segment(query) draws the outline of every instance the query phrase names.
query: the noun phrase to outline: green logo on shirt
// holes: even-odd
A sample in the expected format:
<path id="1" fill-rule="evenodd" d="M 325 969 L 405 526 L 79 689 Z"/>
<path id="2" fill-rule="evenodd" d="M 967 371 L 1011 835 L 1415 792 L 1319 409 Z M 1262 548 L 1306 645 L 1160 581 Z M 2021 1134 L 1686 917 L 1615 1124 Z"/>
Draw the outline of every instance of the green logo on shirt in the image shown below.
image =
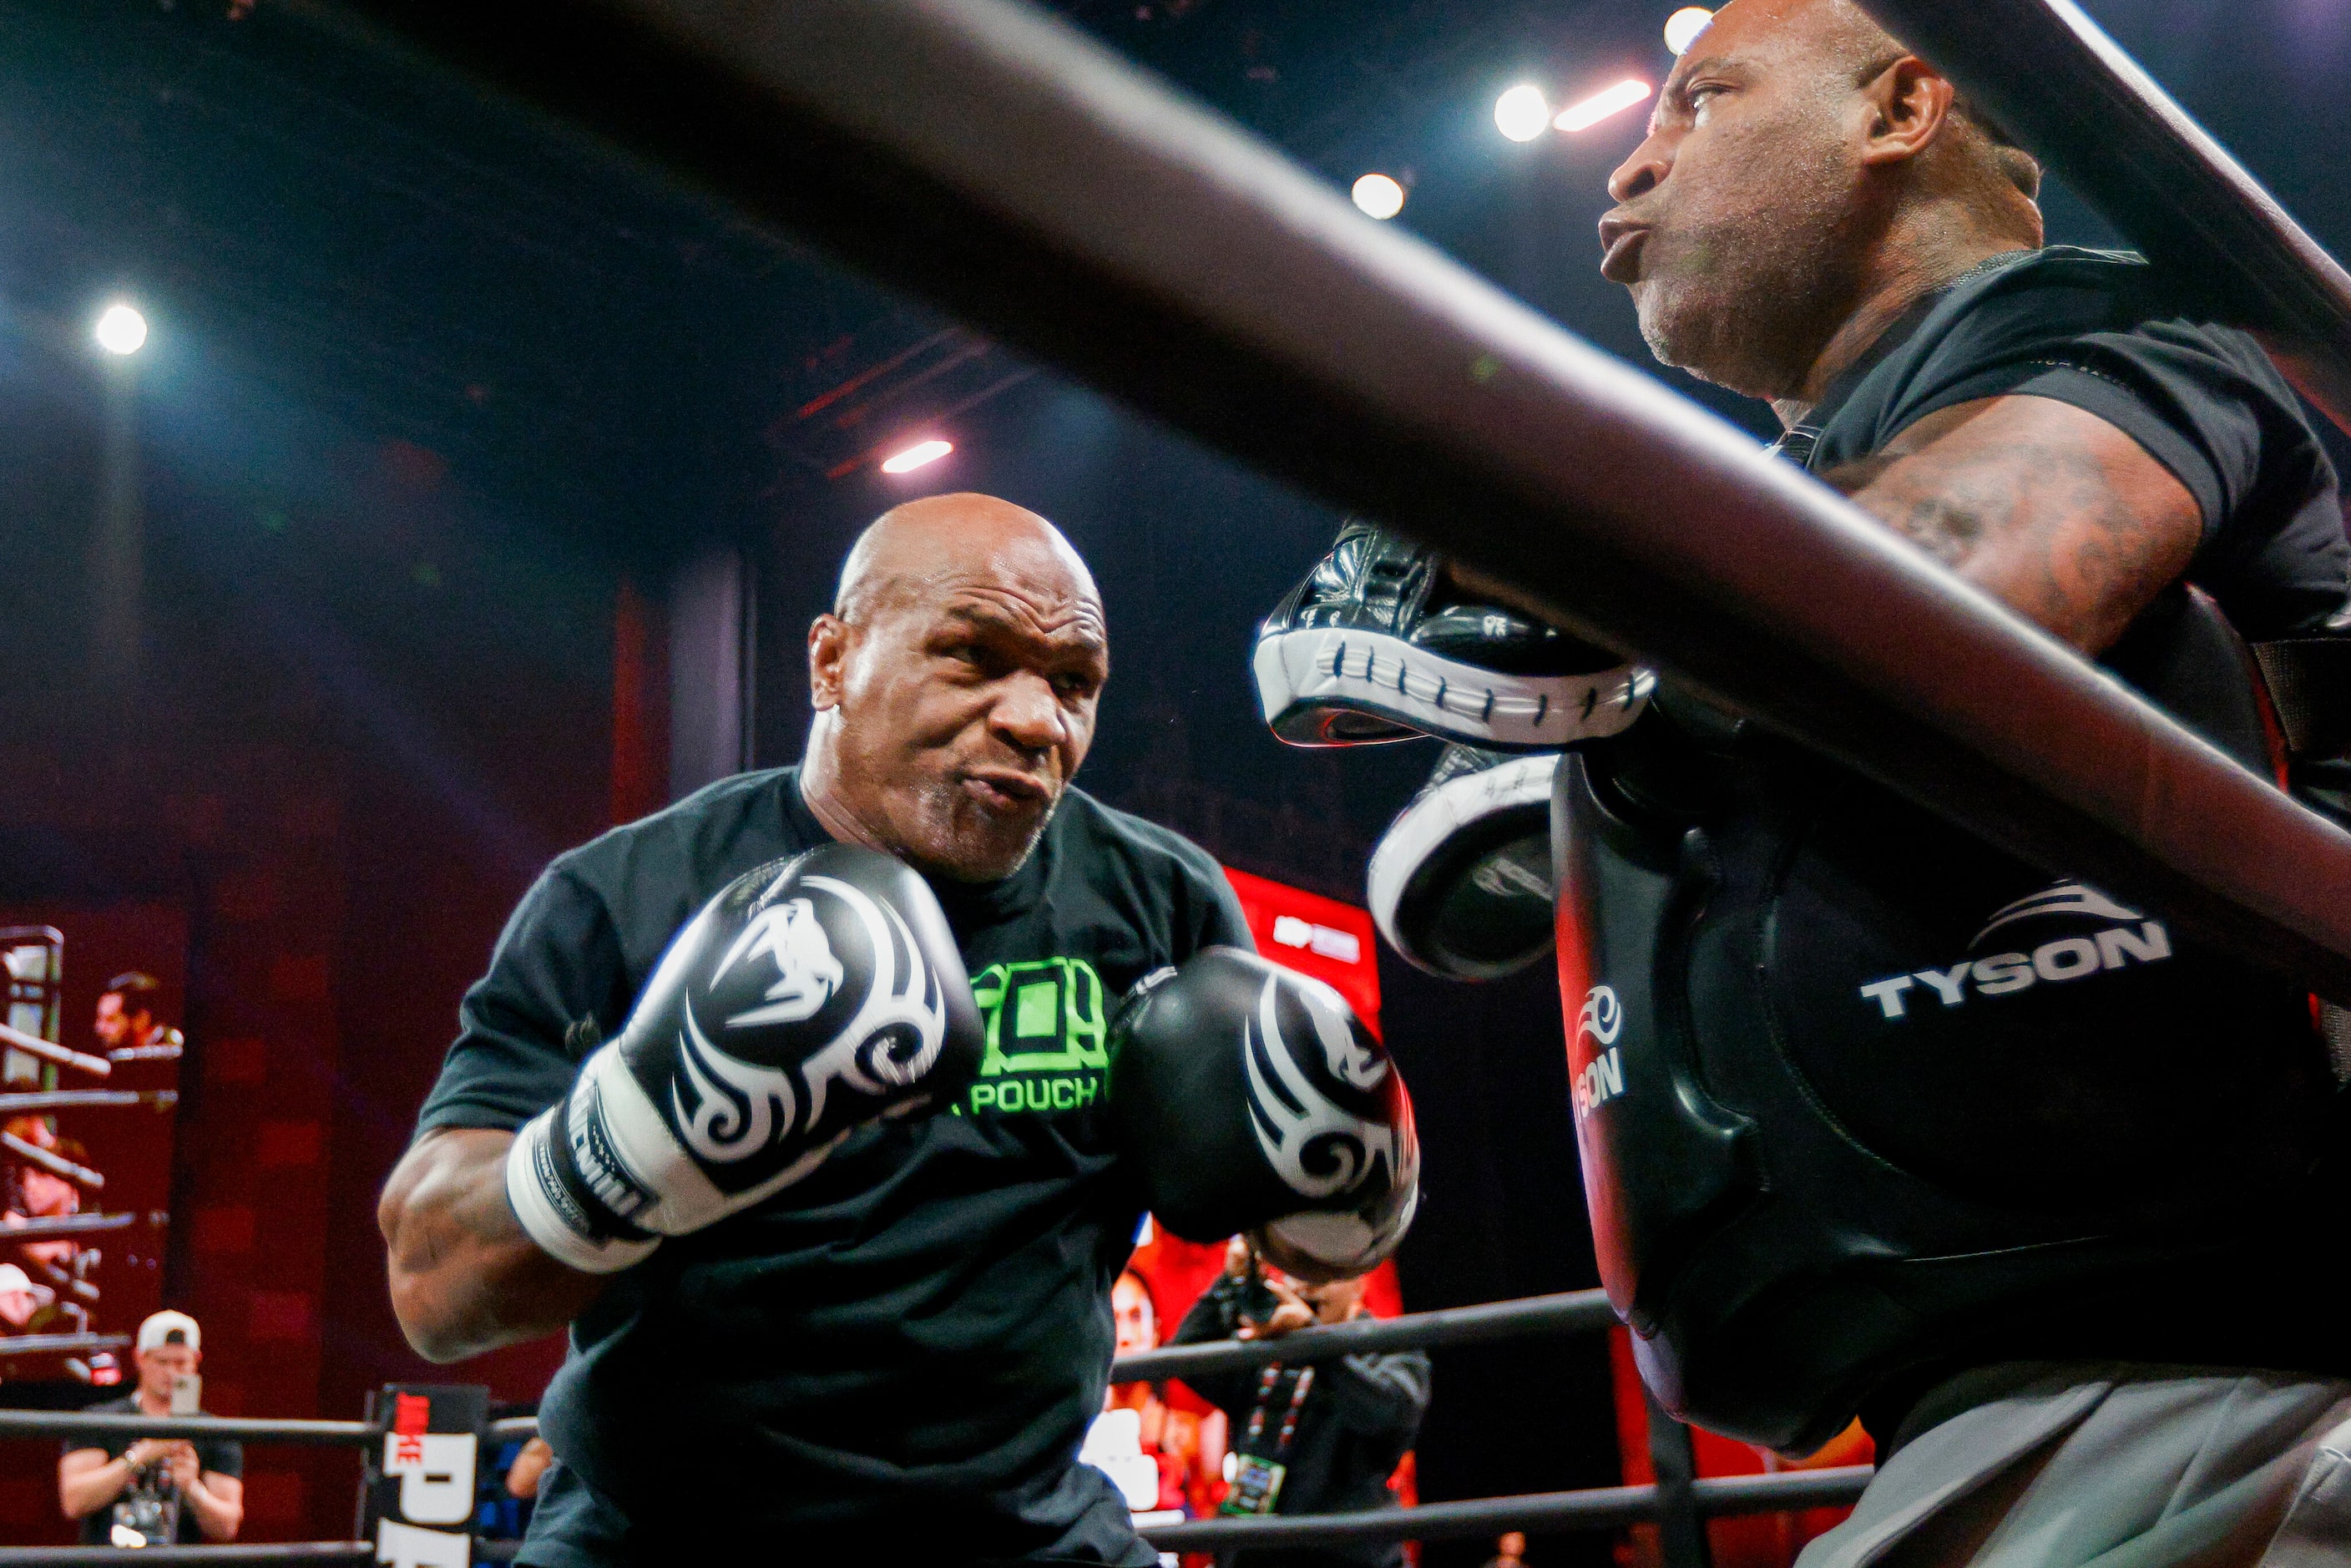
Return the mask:
<path id="1" fill-rule="evenodd" d="M 978 1078 L 963 1108 L 971 1113 L 1051 1113 L 1084 1108 L 1099 1099 L 1107 1063 L 1105 990 L 1098 973 L 1082 958 L 1054 957 L 1038 961 L 993 965 L 973 978 L 973 993 L 985 1023 L 986 1046 Z"/>

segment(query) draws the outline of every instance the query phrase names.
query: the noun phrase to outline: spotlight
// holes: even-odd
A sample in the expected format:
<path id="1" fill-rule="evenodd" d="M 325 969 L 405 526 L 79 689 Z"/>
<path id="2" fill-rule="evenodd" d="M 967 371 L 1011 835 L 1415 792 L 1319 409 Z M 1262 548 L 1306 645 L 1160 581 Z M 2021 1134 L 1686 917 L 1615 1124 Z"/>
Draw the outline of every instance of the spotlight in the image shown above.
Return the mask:
<path id="1" fill-rule="evenodd" d="M 1363 175 L 1353 184 L 1352 196 L 1355 206 L 1374 219 L 1386 220 L 1396 216 L 1405 204 L 1405 192 L 1397 181 L 1383 173 L 1374 172 Z"/>
<path id="2" fill-rule="evenodd" d="M 911 472 L 946 456 L 955 450 L 953 444 L 946 440 L 932 439 L 924 441 L 902 450 L 884 460 L 880 465 L 883 472 L 896 475 Z"/>
<path id="3" fill-rule="evenodd" d="M 138 351 L 148 339 L 149 325 L 140 312 L 127 304 L 117 303 L 108 307 L 98 319 L 93 330 L 94 339 L 103 350 L 119 356 L 129 356 Z"/>
<path id="4" fill-rule="evenodd" d="M 1530 84 L 1520 84 L 1503 92 L 1497 100 L 1494 114 L 1497 126 L 1505 137 L 1514 141 L 1523 142 L 1531 141 L 1541 134 L 1551 116 L 1548 102 L 1541 89 Z"/>
<path id="5" fill-rule="evenodd" d="M 1653 90 L 1648 84 L 1636 78 L 1628 78 L 1563 110 L 1554 122 L 1560 131 L 1571 132 L 1580 131 L 1646 99 Z"/>
<path id="6" fill-rule="evenodd" d="M 1714 13 L 1704 7 L 1692 5 L 1676 10 L 1667 20 L 1664 29 L 1665 41 L 1669 50 L 1677 56 L 1682 55 L 1711 20 Z"/>

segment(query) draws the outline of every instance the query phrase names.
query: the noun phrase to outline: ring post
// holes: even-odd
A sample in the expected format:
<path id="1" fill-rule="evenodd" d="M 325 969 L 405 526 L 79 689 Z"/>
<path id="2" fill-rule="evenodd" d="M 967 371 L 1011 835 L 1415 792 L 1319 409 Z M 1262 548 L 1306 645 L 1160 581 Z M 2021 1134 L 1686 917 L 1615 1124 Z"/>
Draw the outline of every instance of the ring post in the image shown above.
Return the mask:
<path id="1" fill-rule="evenodd" d="M 1647 1448 L 1656 1481 L 1659 1553 L 1662 1568 L 1711 1568 L 1708 1540 L 1696 1504 L 1694 1487 L 1698 1468 L 1691 1429 L 1667 1413 L 1644 1382 L 1642 1389 L 1646 1413 Z"/>
<path id="2" fill-rule="evenodd" d="M 472 1559 L 476 1469 L 490 1410 L 487 1387 L 475 1385 L 392 1385 L 370 1396 L 367 1418 L 383 1428 L 381 1442 L 363 1449 L 358 1535 L 374 1543 L 377 1561 L 399 1568 L 467 1568 Z"/>

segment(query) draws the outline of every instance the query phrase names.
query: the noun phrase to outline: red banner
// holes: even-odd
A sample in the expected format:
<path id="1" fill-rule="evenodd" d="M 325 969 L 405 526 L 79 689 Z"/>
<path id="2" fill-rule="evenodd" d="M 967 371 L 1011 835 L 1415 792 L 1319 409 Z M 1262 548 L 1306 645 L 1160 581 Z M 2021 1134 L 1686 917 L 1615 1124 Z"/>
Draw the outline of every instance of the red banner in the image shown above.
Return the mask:
<path id="1" fill-rule="evenodd" d="M 1375 927 L 1367 910 L 1227 867 L 1227 875 L 1238 899 L 1260 954 L 1268 959 L 1332 985 L 1376 1036 L 1381 1032 Z"/>

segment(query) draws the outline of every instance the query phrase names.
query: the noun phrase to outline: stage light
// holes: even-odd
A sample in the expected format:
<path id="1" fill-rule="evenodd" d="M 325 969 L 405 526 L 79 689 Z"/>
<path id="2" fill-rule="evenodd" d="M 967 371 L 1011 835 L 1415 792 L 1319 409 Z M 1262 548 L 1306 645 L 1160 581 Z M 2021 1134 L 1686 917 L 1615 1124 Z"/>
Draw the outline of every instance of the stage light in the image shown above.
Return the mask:
<path id="1" fill-rule="evenodd" d="M 103 350 L 119 356 L 128 356 L 136 352 L 142 347 L 149 335 L 148 323 L 140 312 L 127 304 L 116 303 L 108 307 L 98 319 L 93 330 L 94 339 Z"/>
<path id="2" fill-rule="evenodd" d="M 1701 6 L 1686 6 L 1675 11 L 1665 23 L 1664 35 L 1667 47 L 1676 56 L 1682 55 L 1712 18 L 1713 12 Z"/>
<path id="3" fill-rule="evenodd" d="M 1570 132 L 1580 131 L 1646 99 L 1653 90 L 1648 84 L 1636 78 L 1628 78 L 1564 109 L 1553 122 L 1560 131 Z"/>
<path id="4" fill-rule="evenodd" d="M 1363 175 L 1353 184 L 1352 194 L 1354 205 L 1374 219 L 1385 220 L 1395 217 L 1405 204 L 1405 192 L 1397 181 L 1383 173 L 1373 172 Z"/>
<path id="5" fill-rule="evenodd" d="M 952 453 L 955 449 L 952 443 L 939 439 L 930 439 L 908 447 L 885 459 L 880 465 L 883 472 L 893 475 L 904 474 L 925 466 Z"/>
<path id="6" fill-rule="evenodd" d="M 1506 138 L 1518 142 L 1530 141 L 1541 135 L 1549 120 L 1551 111 L 1541 89 L 1530 84 L 1520 84 L 1503 92 L 1497 100 L 1494 114 L 1497 126 Z"/>

